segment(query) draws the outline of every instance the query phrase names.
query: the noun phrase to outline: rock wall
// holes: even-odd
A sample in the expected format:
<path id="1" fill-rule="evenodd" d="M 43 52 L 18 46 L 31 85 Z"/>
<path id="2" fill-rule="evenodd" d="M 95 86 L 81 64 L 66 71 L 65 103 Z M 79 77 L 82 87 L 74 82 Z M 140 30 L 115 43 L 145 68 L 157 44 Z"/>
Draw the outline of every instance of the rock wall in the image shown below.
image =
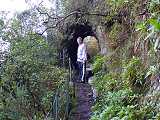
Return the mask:
<path id="1" fill-rule="evenodd" d="M 105 30 L 104 26 L 99 26 L 101 25 L 97 26 L 96 31 L 96 36 L 97 36 L 100 49 L 100 53 L 104 55 L 107 54 L 108 49 L 107 48 L 107 43 L 106 39 Z"/>
<path id="2" fill-rule="evenodd" d="M 159 74 L 152 76 L 150 79 L 149 90 L 144 97 L 141 98 L 141 102 L 143 102 L 141 104 L 145 105 L 149 105 L 155 108 L 156 110 L 155 111 L 159 112 L 160 110 L 160 74 Z"/>

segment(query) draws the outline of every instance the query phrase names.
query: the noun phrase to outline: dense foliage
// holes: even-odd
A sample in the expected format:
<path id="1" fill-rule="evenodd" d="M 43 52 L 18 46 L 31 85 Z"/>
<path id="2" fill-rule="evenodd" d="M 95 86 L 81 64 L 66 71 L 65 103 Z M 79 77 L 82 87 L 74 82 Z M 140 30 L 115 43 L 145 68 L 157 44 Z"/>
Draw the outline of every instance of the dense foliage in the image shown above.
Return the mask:
<path id="1" fill-rule="evenodd" d="M 0 67 L 0 119 L 5 120 L 37 120 L 46 119 L 52 116 L 56 117 L 56 119 L 64 119 L 67 115 L 66 108 L 69 98 L 65 95 L 69 93 L 68 75 L 68 71 L 64 66 L 68 66 L 68 59 L 65 59 L 66 53 L 69 52 L 73 55 L 69 50 L 77 45 L 71 46 L 71 42 L 75 43 L 74 39 L 80 35 L 83 37 L 90 35 L 96 36 L 102 54 L 97 56 L 91 60 L 93 63 L 94 76 L 92 85 L 96 90 L 98 95 L 95 103 L 92 109 L 92 113 L 91 120 L 160 120 L 160 95 L 159 91 L 160 81 L 159 65 L 160 59 L 160 5 L 160 0 L 131 0 L 70 0 L 53 0 L 55 9 L 48 9 L 41 4 L 14 16 L 12 19 L 2 18 L 0 20 L 0 37 L 5 41 L 10 42 L 10 49 L 4 57 Z M 78 29 L 80 25 L 90 27 L 92 31 L 87 31 L 84 33 Z"/>
<path id="2" fill-rule="evenodd" d="M 5 120 L 27 120 L 25 119 L 31 120 L 35 119 L 36 120 L 44 119 L 50 113 L 54 106 L 52 104 L 55 95 L 59 89 L 62 91 L 66 90 L 65 84 L 68 79 L 68 73 L 66 69 L 58 67 L 57 63 L 57 58 L 58 52 L 57 54 L 55 49 L 49 45 L 45 36 L 38 35 L 31 29 L 26 29 L 22 30 L 23 26 L 26 23 L 21 21 L 16 18 L 12 19 L 14 20 L 10 20 L 11 25 L 9 29 L 1 36 L 10 42 L 10 48 L 9 53 L 6 57 L 2 65 L 1 63 L 0 86 L 0 119 Z M 65 95 L 58 95 L 63 97 L 63 101 L 64 103 L 59 106 L 64 107 L 65 101 Z M 64 109 L 59 110 L 59 114 L 65 114 L 65 107 Z M 31 25 L 25 26 L 29 28 L 34 27 L 32 23 Z"/>
<path id="3" fill-rule="evenodd" d="M 158 118 L 158 110 L 155 105 L 151 104 L 143 104 L 141 103 L 144 97 L 144 93 L 148 90 L 148 88 L 145 77 L 147 70 L 139 69 L 142 68 L 140 61 L 137 57 L 132 59 L 128 62 L 124 63 L 124 67 L 122 72 L 119 74 L 110 72 L 106 73 L 102 68 L 102 63 L 101 66 L 99 60 L 101 60 L 101 62 L 106 62 L 103 56 L 103 59 L 98 57 L 94 64 L 95 68 L 93 69 L 96 70 L 96 74 L 94 78 L 94 82 L 93 85 L 96 89 L 98 93 L 98 98 L 96 103 L 94 107 L 93 108 L 94 114 L 91 119 L 94 120 L 100 120 L 98 119 L 105 120 L 121 120 L 119 119 L 126 120 L 133 120 L 154 119 Z M 97 67 L 100 70 L 98 71 L 97 71 Z"/>
<path id="4" fill-rule="evenodd" d="M 95 73 L 93 85 L 98 92 L 98 96 L 97 101 L 93 107 L 93 115 L 91 120 L 155 120 L 153 119 L 159 120 L 160 110 L 156 107 L 160 105 L 159 101 L 159 92 L 155 90 L 151 90 L 151 88 L 156 86 L 151 86 L 151 83 L 156 79 L 152 77 L 159 75 L 159 48 L 158 50 L 159 45 L 158 40 L 159 42 L 159 32 L 160 30 L 159 25 L 160 25 L 159 18 L 159 10 L 157 10 L 160 5 L 158 1 L 152 1 L 144 3 L 145 7 L 146 13 L 143 14 L 144 19 L 136 18 L 136 14 L 132 7 L 137 7 L 136 3 L 139 3 L 135 1 L 131 3 L 127 3 L 127 5 L 132 5 L 127 9 L 132 10 L 132 16 L 127 16 L 135 20 L 133 25 L 130 27 L 134 30 L 130 31 L 131 36 L 127 39 L 134 41 L 124 42 L 128 45 L 120 46 L 122 47 L 115 50 L 119 52 L 112 53 L 112 55 L 102 56 L 97 56 L 93 64 Z M 109 38 L 116 44 L 120 32 L 119 28 L 123 29 L 123 26 L 119 24 L 114 24 L 110 30 L 109 34 Z M 116 8 L 121 9 L 125 5 L 127 1 L 123 1 L 114 1 L 115 3 L 114 10 L 117 12 Z M 130 52 L 133 44 L 137 43 L 132 52 Z M 135 34 L 134 29 L 136 32 L 136 37 L 133 35 Z M 113 0 L 112 2 L 108 2 L 112 5 Z M 113 48 L 111 45 L 112 50 L 113 52 Z M 147 49 L 146 51 L 143 49 Z M 120 67 L 120 69 L 116 68 Z"/>

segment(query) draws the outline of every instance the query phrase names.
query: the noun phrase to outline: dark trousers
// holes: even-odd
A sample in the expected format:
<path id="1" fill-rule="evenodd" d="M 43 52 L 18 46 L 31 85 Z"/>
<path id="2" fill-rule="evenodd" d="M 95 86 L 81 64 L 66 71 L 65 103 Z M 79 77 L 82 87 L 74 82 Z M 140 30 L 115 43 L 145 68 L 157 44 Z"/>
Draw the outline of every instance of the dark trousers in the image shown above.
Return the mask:
<path id="1" fill-rule="evenodd" d="M 82 81 L 85 81 L 86 76 L 85 72 L 86 74 L 86 63 L 84 63 L 77 61 L 78 67 L 78 79 Z"/>

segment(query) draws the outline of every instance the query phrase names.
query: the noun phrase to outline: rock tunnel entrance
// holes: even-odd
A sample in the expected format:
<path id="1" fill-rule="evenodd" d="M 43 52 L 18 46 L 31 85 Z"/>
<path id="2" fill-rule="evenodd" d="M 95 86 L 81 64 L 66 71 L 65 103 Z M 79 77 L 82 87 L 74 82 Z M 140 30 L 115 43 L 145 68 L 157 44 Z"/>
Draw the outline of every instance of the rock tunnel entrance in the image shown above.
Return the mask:
<path id="1" fill-rule="evenodd" d="M 67 29 L 67 33 L 66 31 L 67 36 L 65 40 L 65 44 L 66 42 L 65 46 L 67 49 L 68 54 L 71 59 L 72 67 L 75 69 L 77 69 L 77 66 L 76 62 L 77 58 L 77 51 L 78 47 L 77 40 L 78 37 L 82 37 L 82 39 L 83 39 L 88 36 L 94 36 L 96 39 L 96 36 L 92 28 L 92 26 L 87 23 L 85 24 L 74 24 L 70 25 Z"/>

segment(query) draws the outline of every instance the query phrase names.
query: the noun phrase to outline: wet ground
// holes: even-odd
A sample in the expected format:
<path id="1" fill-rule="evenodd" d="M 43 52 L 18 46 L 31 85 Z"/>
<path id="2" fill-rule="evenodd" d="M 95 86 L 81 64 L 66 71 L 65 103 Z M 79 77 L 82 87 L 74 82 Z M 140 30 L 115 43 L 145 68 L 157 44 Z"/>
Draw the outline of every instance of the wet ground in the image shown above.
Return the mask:
<path id="1" fill-rule="evenodd" d="M 80 83 L 74 82 L 75 84 L 75 92 L 76 104 L 74 110 L 73 112 L 72 110 L 71 116 L 69 120 L 89 120 L 91 116 L 91 107 L 93 104 L 92 92 L 91 85 L 90 85 L 87 83 Z"/>

